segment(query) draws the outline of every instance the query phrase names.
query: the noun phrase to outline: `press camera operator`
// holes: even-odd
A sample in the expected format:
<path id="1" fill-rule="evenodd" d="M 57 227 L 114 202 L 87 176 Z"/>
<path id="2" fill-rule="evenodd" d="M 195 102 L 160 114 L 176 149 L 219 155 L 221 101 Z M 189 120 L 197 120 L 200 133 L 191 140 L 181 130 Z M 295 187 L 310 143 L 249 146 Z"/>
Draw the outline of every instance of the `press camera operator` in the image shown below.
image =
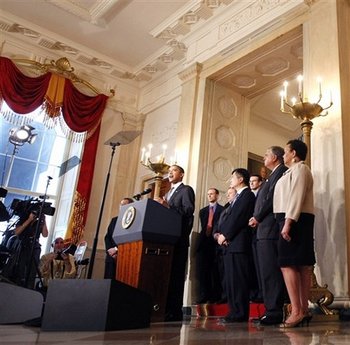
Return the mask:
<path id="1" fill-rule="evenodd" d="M 53 245 L 53 252 L 45 254 L 41 257 L 39 267 L 40 271 L 43 281 L 44 288 L 47 288 L 49 283 L 53 279 L 64 279 L 75 278 L 76 274 L 76 268 L 75 263 L 74 256 L 65 251 L 65 246 L 63 238 L 59 237 L 54 240 Z"/>
<path id="2" fill-rule="evenodd" d="M 39 211 L 36 209 L 32 209 L 20 217 L 15 229 L 15 234 L 19 240 L 18 247 L 15 254 L 13 266 L 12 279 L 17 284 L 29 288 L 34 288 L 37 271 L 41 250 L 41 246 L 39 242 L 40 234 L 44 237 L 48 237 L 48 230 L 43 212 L 39 220 L 38 215 Z"/>

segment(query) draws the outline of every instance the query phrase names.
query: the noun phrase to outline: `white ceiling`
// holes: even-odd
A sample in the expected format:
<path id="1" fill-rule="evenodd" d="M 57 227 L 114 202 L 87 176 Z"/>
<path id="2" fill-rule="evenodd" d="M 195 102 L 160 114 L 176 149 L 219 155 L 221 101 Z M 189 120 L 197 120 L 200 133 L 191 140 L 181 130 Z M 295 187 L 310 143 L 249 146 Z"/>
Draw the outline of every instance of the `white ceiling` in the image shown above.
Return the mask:
<path id="1" fill-rule="evenodd" d="M 58 50 L 70 60 L 95 66 L 115 77 L 138 80 L 150 80 L 155 75 L 167 69 L 172 63 L 183 59 L 187 48 L 183 43 L 185 36 L 205 25 L 207 21 L 229 8 L 233 11 L 236 3 L 247 0 L 65 0 L 0 0 L 0 31 L 6 31 L 47 49 Z M 298 28 L 290 33 L 284 35 L 215 74 L 213 78 L 228 85 L 252 100 L 253 115 L 264 118 L 275 123 L 281 121 L 280 125 L 286 129 L 298 130 L 299 123 L 287 116 L 280 118 L 278 92 L 282 80 L 293 77 L 302 70 L 302 30 Z M 274 111 L 269 111 L 268 115 L 260 109 L 267 107 L 272 108 L 271 97 Z"/>
<path id="2" fill-rule="evenodd" d="M 83 63 L 100 67 L 113 76 L 127 79 L 142 80 L 150 80 L 156 72 L 165 70 L 174 62 L 182 60 L 187 49 L 183 41 L 191 32 L 203 25 L 235 0 L 0 0 L 0 6 L 3 11 L 0 15 L 0 30 L 23 36 L 29 38 L 37 44 L 48 49 L 61 50 L 71 62 L 75 60 Z"/>
<path id="3" fill-rule="evenodd" d="M 66 39 L 63 43 L 69 45 L 69 41 L 85 46 L 98 53 L 118 62 L 132 69 L 138 65 L 166 44 L 162 39 L 155 38 L 149 33 L 180 8 L 190 1 L 187 0 L 0 0 L 1 9 L 29 22 L 34 23 L 43 28 Z M 39 34 L 46 34 L 40 30 Z"/>

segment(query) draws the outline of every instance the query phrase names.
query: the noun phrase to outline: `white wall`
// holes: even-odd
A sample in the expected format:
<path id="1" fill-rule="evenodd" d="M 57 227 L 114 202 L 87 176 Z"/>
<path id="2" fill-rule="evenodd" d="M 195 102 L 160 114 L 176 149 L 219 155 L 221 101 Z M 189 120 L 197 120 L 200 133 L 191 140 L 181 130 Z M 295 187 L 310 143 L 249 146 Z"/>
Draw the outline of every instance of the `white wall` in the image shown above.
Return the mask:
<path id="1" fill-rule="evenodd" d="M 147 147 L 151 142 L 153 146 L 151 156 L 150 158 L 152 162 L 156 161 L 156 157 L 162 153 L 162 145 L 167 145 L 166 154 L 166 163 L 171 164 L 171 157 L 174 157 L 176 142 L 176 136 L 178 123 L 180 102 L 180 98 L 177 97 L 148 114 L 145 121 L 141 145 L 141 147 Z M 140 191 L 142 188 L 142 180 L 146 177 L 152 176 L 155 174 L 140 164 L 138 169 L 136 181 L 136 187 L 139 186 Z"/>

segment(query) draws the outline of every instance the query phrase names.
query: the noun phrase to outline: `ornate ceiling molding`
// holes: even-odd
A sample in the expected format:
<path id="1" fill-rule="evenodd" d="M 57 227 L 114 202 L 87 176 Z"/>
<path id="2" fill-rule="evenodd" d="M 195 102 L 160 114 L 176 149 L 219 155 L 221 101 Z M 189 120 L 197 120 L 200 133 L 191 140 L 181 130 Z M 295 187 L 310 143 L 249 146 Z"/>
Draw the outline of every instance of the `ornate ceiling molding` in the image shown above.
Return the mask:
<path id="1" fill-rule="evenodd" d="M 224 7 L 232 4 L 231 12 L 233 16 L 218 27 L 220 33 L 216 40 L 224 40 L 235 31 L 245 26 L 274 8 L 283 6 L 288 0 L 265 0 L 250 2 L 238 2 L 231 0 L 192 0 L 157 27 L 150 32 L 154 38 L 164 40 L 164 46 L 141 64 L 132 69 L 112 58 L 100 55 L 96 52 L 89 51 L 86 47 L 77 45 L 62 37 L 57 40 L 57 35 L 48 33 L 33 23 L 21 23 L 18 18 L 4 15 L 0 16 L 0 30 L 15 35 L 22 36 L 41 47 L 51 50 L 61 52 L 80 63 L 98 68 L 102 72 L 118 78 L 137 81 L 148 81 L 185 59 L 188 47 L 184 43 L 189 36 L 202 28 L 204 23 L 216 14 L 225 14 Z M 123 0 L 109 0 L 89 1 L 85 2 L 80 0 L 44 0 L 82 19 L 99 26 L 114 6 L 118 7 Z M 221 52 L 224 56 L 226 51 L 232 51 L 232 45 Z M 241 39 L 231 43 L 236 46 L 242 44 Z M 300 47 L 295 47 L 295 55 L 300 55 Z"/>
<path id="2" fill-rule="evenodd" d="M 190 66 L 178 74 L 181 81 L 186 82 L 196 77 L 201 73 L 203 66 L 202 64 L 198 63 L 194 63 L 194 64 Z"/>
<path id="3" fill-rule="evenodd" d="M 87 3 L 79 0 L 44 0 L 74 15 L 83 20 L 88 22 L 99 26 L 103 26 L 104 24 L 103 16 L 117 3 L 121 0 L 100 0 L 92 3 L 88 2 Z"/>
<path id="4" fill-rule="evenodd" d="M 209 19 L 213 15 L 215 10 L 221 6 L 230 4 L 233 0 L 193 0 L 188 4 L 175 13 L 165 21 L 151 31 L 150 33 L 153 37 L 168 40 L 175 38 L 181 35 L 183 36 L 191 31 L 191 26 L 201 21 Z"/>

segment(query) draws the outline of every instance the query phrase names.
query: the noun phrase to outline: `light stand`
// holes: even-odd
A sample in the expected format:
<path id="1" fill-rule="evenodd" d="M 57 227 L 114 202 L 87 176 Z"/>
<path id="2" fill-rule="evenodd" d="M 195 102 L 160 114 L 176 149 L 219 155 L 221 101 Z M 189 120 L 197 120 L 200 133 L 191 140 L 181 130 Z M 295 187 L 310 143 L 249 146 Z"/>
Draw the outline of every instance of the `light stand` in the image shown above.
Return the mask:
<path id="1" fill-rule="evenodd" d="M 10 175 L 14 161 L 15 156 L 21 146 L 22 146 L 26 143 L 33 144 L 36 138 L 37 134 L 33 133 L 34 127 L 27 125 L 22 126 L 16 129 L 16 127 L 9 130 L 9 136 L 8 141 L 15 146 L 12 153 L 10 162 L 6 177 L 4 179 L 5 171 L 5 166 L 6 160 L 4 161 L 4 165 L 2 179 L 2 185 L 7 186 L 9 181 Z"/>
<path id="2" fill-rule="evenodd" d="M 87 277 L 87 279 L 91 279 L 92 277 L 93 268 L 95 259 L 98 241 L 100 226 L 103 214 L 104 207 L 109 181 L 111 168 L 116 147 L 122 145 L 128 144 L 133 141 L 136 137 L 140 135 L 141 131 L 123 131 L 118 133 L 103 144 L 109 145 L 112 149 L 108 171 L 105 184 L 103 196 L 100 209 L 96 230 L 92 248 Z"/>

